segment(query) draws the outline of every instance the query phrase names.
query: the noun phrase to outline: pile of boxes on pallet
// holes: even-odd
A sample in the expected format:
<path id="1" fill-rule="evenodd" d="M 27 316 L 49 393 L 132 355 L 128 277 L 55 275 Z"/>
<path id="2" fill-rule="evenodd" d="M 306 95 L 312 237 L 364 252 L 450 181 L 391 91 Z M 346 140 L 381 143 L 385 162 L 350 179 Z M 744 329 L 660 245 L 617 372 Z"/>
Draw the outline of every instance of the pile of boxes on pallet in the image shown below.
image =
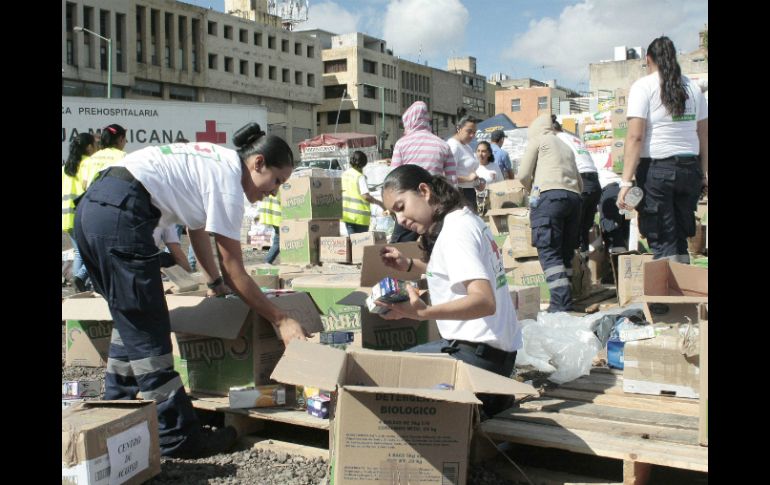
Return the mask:
<path id="1" fill-rule="evenodd" d="M 707 419 L 708 393 L 708 268 L 672 262 L 666 259 L 653 261 L 651 254 L 626 253 L 613 258 L 620 307 L 635 303 L 642 303 L 645 320 L 652 329 L 652 333 L 644 336 L 638 335 L 615 343 L 609 342 L 617 350 L 611 353 L 608 345 L 608 358 L 610 365 L 623 370 L 623 387 L 625 392 L 700 399 L 699 443 L 708 445 Z"/>

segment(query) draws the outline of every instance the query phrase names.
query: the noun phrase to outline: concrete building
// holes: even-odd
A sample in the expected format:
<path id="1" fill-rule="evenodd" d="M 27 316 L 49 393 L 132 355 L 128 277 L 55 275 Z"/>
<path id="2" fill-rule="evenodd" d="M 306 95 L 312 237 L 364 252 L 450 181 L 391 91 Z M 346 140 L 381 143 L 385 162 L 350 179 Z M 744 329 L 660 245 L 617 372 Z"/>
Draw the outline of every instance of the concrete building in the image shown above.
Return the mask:
<path id="1" fill-rule="evenodd" d="M 261 105 L 268 109 L 268 132 L 283 137 L 298 154 L 296 143 L 315 134 L 314 108 L 322 102 L 321 47 L 318 38 L 281 29 L 281 19 L 267 14 L 266 1 L 225 1 L 227 11 L 239 11 L 242 16 L 235 16 L 171 0 L 62 0 L 62 95 L 106 97 L 107 69 L 107 44 L 92 34 L 73 31 L 76 25 L 112 39 L 112 96 L 117 98 L 172 100 Z"/>
<path id="2" fill-rule="evenodd" d="M 551 80 L 546 83 L 532 79 L 501 80 L 501 89 L 495 92 L 495 114 L 505 114 L 519 127 L 528 127 L 536 117 L 546 112 L 553 114 L 558 114 L 562 112 L 562 103 L 577 95 L 574 91 L 557 85 L 555 80 Z"/>

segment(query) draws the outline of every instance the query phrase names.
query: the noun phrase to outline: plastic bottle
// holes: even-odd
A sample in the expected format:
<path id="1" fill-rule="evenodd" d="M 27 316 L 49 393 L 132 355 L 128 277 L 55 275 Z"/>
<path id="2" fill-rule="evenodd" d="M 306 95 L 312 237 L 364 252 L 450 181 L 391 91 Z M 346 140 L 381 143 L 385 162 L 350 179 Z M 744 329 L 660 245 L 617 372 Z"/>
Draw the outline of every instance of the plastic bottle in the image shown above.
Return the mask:
<path id="1" fill-rule="evenodd" d="M 540 191 L 539 186 L 534 186 L 532 191 L 529 197 L 529 205 L 532 209 L 536 208 L 539 203 L 540 193 Z"/>
<path id="2" fill-rule="evenodd" d="M 643 190 L 639 187 L 635 186 L 630 188 L 628 192 L 626 193 L 624 201 L 627 206 L 629 206 L 633 209 L 637 206 L 642 199 L 644 194 Z M 624 209 L 620 209 L 620 214 L 625 216 L 626 215 L 630 215 L 631 211 Z"/>

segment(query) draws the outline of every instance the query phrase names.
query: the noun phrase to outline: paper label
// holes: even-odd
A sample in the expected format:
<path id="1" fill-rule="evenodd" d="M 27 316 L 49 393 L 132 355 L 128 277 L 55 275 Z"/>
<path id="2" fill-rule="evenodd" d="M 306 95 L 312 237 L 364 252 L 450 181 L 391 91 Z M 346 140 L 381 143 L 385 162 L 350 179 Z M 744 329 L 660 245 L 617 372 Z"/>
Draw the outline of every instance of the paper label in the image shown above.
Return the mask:
<path id="1" fill-rule="evenodd" d="M 80 463 L 73 467 L 66 467 L 62 464 L 62 483 L 70 485 L 106 485 L 109 483 L 110 471 L 110 466 L 107 453 L 98 457 Z"/>
<path id="2" fill-rule="evenodd" d="M 109 485 L 119 485 L 149 467 L 150 435 L 147 420 L 136 425 L 107 439 L 107 446 L 111 471 Z"/>

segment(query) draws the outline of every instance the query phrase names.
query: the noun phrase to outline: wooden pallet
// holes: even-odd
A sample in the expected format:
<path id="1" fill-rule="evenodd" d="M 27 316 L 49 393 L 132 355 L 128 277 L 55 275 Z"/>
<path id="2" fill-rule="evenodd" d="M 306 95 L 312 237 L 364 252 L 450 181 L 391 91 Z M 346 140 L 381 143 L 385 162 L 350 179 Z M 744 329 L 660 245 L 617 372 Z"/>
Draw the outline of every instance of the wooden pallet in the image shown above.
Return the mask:
<path id="1" fill-rule="evenodd" d="M 541 397 L 523 401 L 519 407 L 508 410 L 481 424 L 481 430 L 494 440 L 565 450 L 573 452 L 623 460 L 623 484 L 645 484 L 653 464 L 708 473 L 708 448 L 698 446 L 698 400 L 624 393 L 622 387 L 622 371 L 595 370 L 589 375 L 545 392 Z"/>
<path id="2" fill-rule="evenodd" d="M 198 393 L 191 393 L 190 396 L 194 407 L 201 410 L 223 412 L 225 419 L 225 424 L 232 426 L 237 430 L 239 436 L 248 435 L 261 430 L 266 421 L 280 422 L 292 425 L 323 430 L 329 430 L 329 419 L 320 419 L 310 415 L 305 411 L 281 408 L 267 408 L 233 409 L 228 406 L 229 402 L 227 397 L 209 395 Z"/>

